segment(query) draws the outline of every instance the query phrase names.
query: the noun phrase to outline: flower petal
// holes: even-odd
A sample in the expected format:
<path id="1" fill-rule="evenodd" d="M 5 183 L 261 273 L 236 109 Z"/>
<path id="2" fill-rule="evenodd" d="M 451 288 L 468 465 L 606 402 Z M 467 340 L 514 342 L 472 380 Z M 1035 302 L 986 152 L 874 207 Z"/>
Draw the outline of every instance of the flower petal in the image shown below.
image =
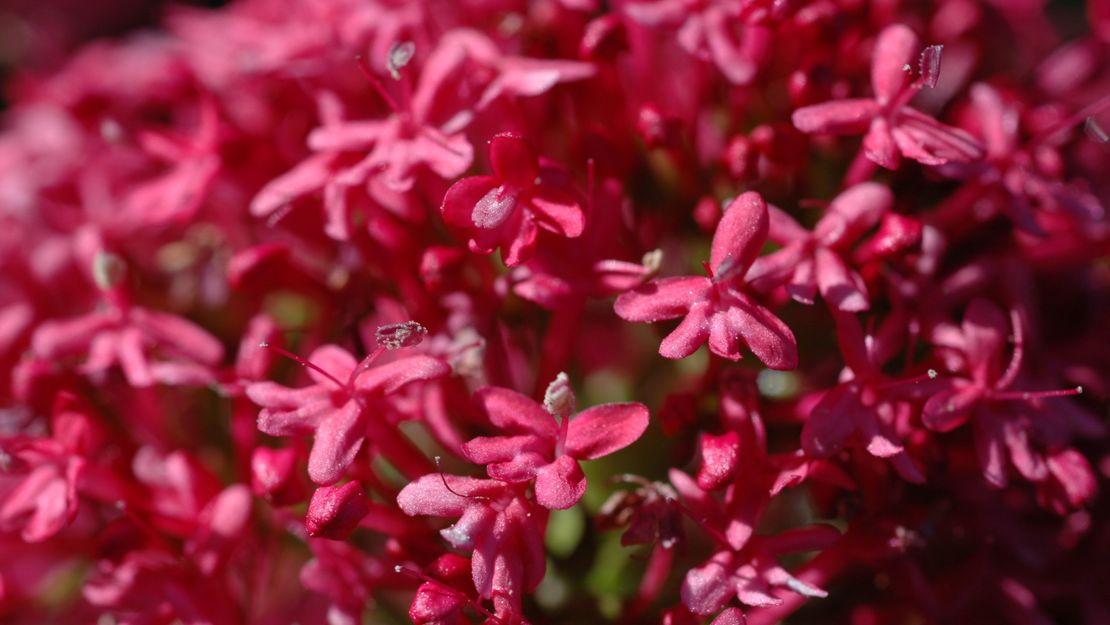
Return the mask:
<path id="1" fill-rule="evenodd" d="M 497 179 L 510 186 L 520 189 L 527 189 L 535 184 L 535 180 L 539 172 L 538 158 L 530 143 L 518 135 L 507 133 L 503 133 L 492 138 L 489 143 L 489 155 L 492 169 Z"/>
<path id="2" fill-rule="evenodd" d="M 574 238 L 582 234 L 585 224 L 585 217 L 581 207 L 573 195 L 563 190 L 546 185 L 540 185 L 535 187 L 529 197 L 529 206 L 539 226 L 545 229 L 565 237 Z"/>
<path id="3" fill-rule="evenodd" d="M 314 442 L 309 456 L 308 473 L 313 482 L 323 485 L 331 484 L 340 478 L 348 467 L 354 460 L 365 438 L 366 409 L 357 402 L 351 400 L 339 410 L 325 417 L 316 430 Z"/>
<path id="4" fill-rule="evenodd" d="M 824 247 L 820 247 L 815 251 L 817 284 L 823 296 L 828 304 L 844 312 L 857 312 L 867 310 L 870 305 L 867 289 L 861 277 L 855 271 L 849 270 L 837 254 Z"/>
<path id="5" fill-rule="evenodd" d="M 355 382 L 356 388 L 362 391 L 374 393 L 389 394 L 410 383 L 440 378 L 451 374 L 451 366 L 436 357 L 424 355 L 417 355 L 397 359 L 389 363 L 383 364 L 360 373 Z"/>
<path id="6" fill-rule="evenodd" d="M 410 516 L 423 515 L 441 517 L 460 517 L 467 507 L 475 505 L 476 501 L 473 497 L 490 497 L 503 491 L 506 486 L 496 481 L 446 475 L 435 473 L 423 476 L 405 486 L 397 496 L 397 503 L 401 510 Z"/>
<path id="7" fill-rule="evenodd" d="M 879 104 L 869 99 L 847 99 L 832 101 L 800 108 L 792 113 L 792 121 L 795 127 L 803 133 L 849 135 L 861 134 L 867 131 L 872 121 L 881 111 Z"/>
<path id="8" fill-rule="evenodd" d="M 497 180 L 490 176 L 474 176 L 459 180 L 450 187 L 444 196 L 440 209 L 445 222 L 449 225 L 468 231 L 477 227 L 473 218 L 475 208 L 479 201 L 493 190 L 498 188 Z"/>
<path id="9" fill-rule="evenodd" d="M 554 462 L 539 469 L 536 476 L 535 489 L 536 501 L 541 505 L 549 509 L 566 509 L 578 502 L 585 493 L 587 485 L 585 476 L 576 460 L 569 456 L 561 456 Z"/>
<path id="10" fill-rule="evenodd" d="M 897 96 L 908 82 L 911 73 L 905 67 L 915 67 L 915 60 L 922 47 L 917 35 L 907 25 L 895 24 L 885 28 L 879 35 L 873 52 L 871 68 L 871 82 L 878 102 L 887 103 Z"/>
<path id="11" fill-rule="evenodd" d="M 825 246 L 833 247 L 854 241 L 874 226 L 893 205 L 893 194 L 887 186 L 872 182 L 865 182 L 848 188 L 832 200 L 825 214 L 814 228 L 814 234 Z"/>
<path id="12" fill-rule="evenodd" d="M 778 370 L 791 370 L 796 368 L 798 364 L 797 343 L 793 333 L 788 326 L 766 308 L 746 298 L 743 298 L 728 309 L 729 323 L 734 331 L 738 332 L 747 346 L 767 367 Z"/>
<path id="13" fill-rule="evenodd" d="M 619 296 L 614 305 L 615 314 L 628 321 L 641 321 L 652 322 L 675 318 L 686 314 L 693 303 L 705 298 L 711 285 L 709 278 L 698 276 L 690 277 L 674 277 L 654 280 Z"/>
<path id="14" fill-rule="evenodd" d="M 592 460 L 611 454 L 632 444 L 643 434 L 649 423 L 648 409 L 642 404 L 634 402 L 604 404 L 587 409 L 574 416 L 569 423 L 565 446 L 567 455 L 584 460 Z"/>
<path id="15" fill-rule="evenodd" d="M 840 385 L 827 392 L 813 408 L 802 429 L 801 440 L 802 447 L 806 454 L 813 457 L 828 457 L 840 449 L 845 441 L 855 432 L 860 413 L 865 410 L 859 402 L 858 395 L 849 385 Z"/>
<path id="16" fill-rule="evenodd" d="M 699 302 L 691 306 L 683 321 L 660 343 L 659 354 L 667 358 L 680 359 L 687 357 L 698 349 L 709 338 L 709 323 L 707 315 L 712 311 L 711 305 L 704 302 Z"/>
<path id="17" fill-rule="evenodd" d="M 489 417 L 492 423 L 510 433 L 529 433 L 545 439 L 555 439 L 560 429 L 552 416 L 539 403 L 524 395 L 513 390 L 497 387 L 489 386 L 478 390 L 475 395 L 475 399 Z"/>
<path id="18" fill-rule="evenodd" d="M 745 192 L 730 203 L 718 225 L 712 241 L 710 264 L 714 272 L 720 274 L 730 273 L 734 271 L 741 275 L 745 274 L 752 262 L 760 253 L 767 238 L 769 227 L 769 219 L 767 207 L 761 196 L 755 192 Z"/>

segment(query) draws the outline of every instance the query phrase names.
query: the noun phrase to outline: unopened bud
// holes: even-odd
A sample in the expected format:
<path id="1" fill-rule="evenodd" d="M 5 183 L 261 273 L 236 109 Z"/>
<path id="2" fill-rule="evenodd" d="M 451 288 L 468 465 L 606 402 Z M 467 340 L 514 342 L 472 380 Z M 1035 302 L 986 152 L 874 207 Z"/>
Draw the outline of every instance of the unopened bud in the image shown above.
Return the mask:
<path id="1" fill-rule="evenodd" d="M 544 403 L 545 409 L 554 416 L 564 419 L 575 413 L 575 397 L 566 373 L 561 371 L 545 390 Z"/>
<path id="2" fill-rule="evenodd" d="M 359 523 L 370 511 L 369 503 L 360 483 L 355 480 L 340 486 L 326 486 L 318 488 L 313 494 L 309 504 L 305 525 L 308 536 L 321 537 L 339 540 L 345 539 L 357 527 Z"/>
<path id="3" fill-rule="evenodd" d="M 408 321 L 402 323 L 379 326 L 376 332 L 376 341 L 379 346 L 392 350 L 414 346 L 421 342 L 428 332 L 424 326 L 414 321 Z"/>

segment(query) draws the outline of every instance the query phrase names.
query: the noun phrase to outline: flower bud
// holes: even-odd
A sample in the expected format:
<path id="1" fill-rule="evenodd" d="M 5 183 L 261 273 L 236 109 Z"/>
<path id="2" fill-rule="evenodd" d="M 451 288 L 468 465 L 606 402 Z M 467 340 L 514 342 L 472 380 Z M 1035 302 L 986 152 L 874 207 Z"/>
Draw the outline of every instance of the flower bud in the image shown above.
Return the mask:
<path id="1" fill-rule="evenodd" d="M 309 504 L 305 524 L 308 535 L 314 537 L 321 537 L 339 540 L 345 539 L 358 525 L 361 520 L 369 513 L 369 503 L 360 483 L 355 480 L 339 486 L 326 486 L 318 488 L 313 494 Z"/>

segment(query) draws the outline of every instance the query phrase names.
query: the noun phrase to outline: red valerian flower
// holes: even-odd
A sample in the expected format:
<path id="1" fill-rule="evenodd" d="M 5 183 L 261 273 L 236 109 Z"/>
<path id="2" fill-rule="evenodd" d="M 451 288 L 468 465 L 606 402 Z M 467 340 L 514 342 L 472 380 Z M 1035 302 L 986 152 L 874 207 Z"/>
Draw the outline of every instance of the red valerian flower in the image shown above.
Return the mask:
<path id="1" fill-rule="evenodd" d="M 493 600 L 498 616 L 505 616 L 510 623 L 518 621 L 523 594 L 533 592 L 544 576 L 546 564 L 544 538 L 548 515 L 546 510 L 521 496 L 518 488 L 505 482 L 444 475 L 439 473 L 424 476 L 406 486 L 396 497 L 402 511 L 411 516 L 459 517 L 457 523 L 439 532 L 454 548 L 472 551 L 472 578 L 479 596 Z"/>
<path id="2" fill-rule="evenodd" d="M 969 305 L 959 330 L 944 324 L 934 331 L 937 340 L 961 353 L 968 378 L 952 377 L 944 379 L 944 388 L 926 401 L 922 411 L 922 422 L 931 429 L 944 432 L 951 431 L 973 418 L 976 448 L 985 480 L 998 488 L 1007 485 L 1006 456 L 1023 477 L 1040 486 L 1043 500 L 1062 514 L 1092 497 L 1095 491 L 1093 472 L 1083 456 L 1065 447 L 1074 432 L 1103 437 L 1106 431 L 1105 425 L 1081 410 L 1047 409 L 1040 406 L 1041 399 L 1079 395 L 1083 388 L 1054 391 L 1014 391 L 1009 388 L 1018 379 L 1024 351 L 1021 322 L 1017 314 L 1013 314 L 1014 348 L 1008 364 L 1003 368 L 1009 323 L 999 308 L 985 299 L 977 298 Z M 1020 409 L 1007 407 L 1005 403 L 1022 405 Z"/>
<path id="3" fill-rule="evenodd" d="M 761 250 L 768 236 L 768 208 L 758 193 L 748 191 L 732 201 L 718 225 L 712 244 L 710 261 L 707 266 L 710 277 L 684 277 L 656 279 L 617 298 L 614 308 L 617 314 L 625 320 L 652 322 L 684 316 L 684 321 L 660 343 L 659 353 L 666 358 L 680 359 L 688 356 L 708 340 L 710 352 L 733 361 L 741 359 L 740 346 L 745 345 L 766 365 L 773 369 L 788 370 L 797 367 L 797 343 L 791 330 L 780 319 L 745 293 L 744 276 Z"/>
<path id="4" fill-rule="evenodd" d="M 500 246 L 505 264 L 511 266 L 521 263 L 532 253 L 539 227 L 565 237 L 574 238 L 582 234 L 585 225 L 583 211 L 572 193 L 546 181 L 539 159 L 531 144 L 518 135 L 507 133 L 495 136 L 489 143 L 489 154 L 493 175 L 468 177 L 456 182 L 446 193 L 441 208 L 445 222 L 468 235 L 470 250 L 481 253 L 489 253 Z"/>
<path id="5" fill-rule="evenodd" d="M 62 321 L 46 321 L 39 326 L 32 337 L 31 351 L 41 359 L 56 360 L 85 354 L 86 359 L 78 368 L 84 374 L 102 374 L 118 363 L 130 386 L 143 387 L 160 383 L 169 385 L 190 384 L 203 384 L 214 380 L 214 368 L 224 357 L 223 345 L 205 330 L 191 322 L 173 314 L 149 310 L 129 303 L 119 284 L 122 279 L 122 260 L 112 254 L 99 253 L 94 262 L 94 271 L 106 298 L 105 307 L 76 318 Z"/>
<path id="6" fill-rule="evenodd" d="M 385 348 L 380 346 L 360 363 L 349 353 L 336 345 L 325 345 L 315 350 L 306 362 L 309 374 L 315 384 L 300 389 L 293 389 L 270 382 L 253 383 L 245 391 L 251 399 L 262 407 L 258 420 L 259 429 L 274 436 L 286 436 L 314 432 L 315 438 L 309 458 L 308 470 L 310 478 L 318 484 L 326 485 L 337 481 L 355 458 L 374 420 L 372 416 L 373 400 L 389 394 L 412 382 L 442 377 L 450 373 L 450 366 L 439 359 L 424 355 L 403 357 L 388 363 L 372 366 L 373 361 Z"/>
<path id="7" fill-rule="evenodd" d="M 741 541 L 725 537 L 723 526 L 727 522 L 728 513 L 718 502 L 703 491 L 683 472 L 673 469 L 669 473 L 672 483 L 686 501 L 693 515 L 718 543 L 718 551 L 703 565 L 689 570 L 684 579 L 681 593 L 683 604 L 695 614 L 708 615 L 723 609 L 734 595 L 744 605 L 759 607 L 778 605 L 783 601 L 769 593 L 773 587 L 783 587 L 807 597 L 826 597 L 827 593 L 804 582 L 792 575 L 777 562 L 777 557 L 786 553 L 817 550 L 827 547 L 838 539 L 840 532 L 829 526 L 819 525 L 791 530 L 772 536 L 748 536 Z"/>
<path id="8" fill-rule="evenodd" d="M 904 388 L 925 378 L 934 378 L 937 372 L 930 370 L 926 377 L 890 381 L 880 369 L 888 356 L 889 347 L 876 337 L 866 337 L 857 317 L 847 313 L 834 313 L 839 344 L 847 366 L 842 382 L 825 393 L 813 407 L 802 430 L 801 443 L 807 455 L 817 458 L 830 457 L 856 435 L 871 455 L 889 460 L 901 476 L 908 481 L 920 483 L 926 478 L 898 440 L 898 425 L 907 421 L 911 411 Z"/>
<path id="9" fill-rule="evenodd" d="M 647 407 L 635 402 L 602 404 L 574 414 L 574 397 L 565 373 L 560 373 L 549 388 L 543 405 L 509 389 L 487 387 L 478 391 L 477 399 L 494 425 L 505 430 L 508 436 L 478 437 L 465 444 L 462 450 L 470 461 L 485 465 L 491 477 L 508 482 L 525 482 L 535 479 L 536 502 L 550 509 L 566 509 L 578 502 L 585 492 L 588 483 L 577 461 L 598 459 L 624 448 L 636 441 L 647 428 L 649 417 Z"/>
<path id="10" fill-rule="evenodd" d="M 804 133 L 864 134 L 863 151 L 867 158 L 886 169 L 897 169 L 902 156 L 916 160 L 927 165 L 938 165 L 953 161 L 963 162 L 978 160 L 984 152 L 976 139 L 964 131 L 941 123 L 929 116 L 907 106 L 920 87 L 936 80 L 939 51 L 934 47 L 926 48 L 924 53 L 916 33 L 905 25 L 897 24 L 886 27 L 879 35 L 873 53 L 870 77 L 875 97 L 838 100 L 800 108 L 793 113 L 792 119 L 795 126 Z M 920 52 L 921 78 L 908 85 L 909 71 Z"/>
<path id="11" fill-rule="evenodd" d="M 846 248 L 876 224 L 891 207 L 893 196 L 888 188 L 877 183 L 866 182 L 849 188 L 833 199 L 824 215 L 810 233 L 787 214 L 774 206 L 770 207 L 770 239 L 785 246 L 780 250 L 756 260 L 747 277 L 754 288 L 765 289 L 787 283 L 786 289 L 796 301 L 812 305 L 818 289 L 829 305 L 846 312 L 867 310 L 870 305 L 868 292 L 861 276 L 847 265 L 842 256 Z"/>

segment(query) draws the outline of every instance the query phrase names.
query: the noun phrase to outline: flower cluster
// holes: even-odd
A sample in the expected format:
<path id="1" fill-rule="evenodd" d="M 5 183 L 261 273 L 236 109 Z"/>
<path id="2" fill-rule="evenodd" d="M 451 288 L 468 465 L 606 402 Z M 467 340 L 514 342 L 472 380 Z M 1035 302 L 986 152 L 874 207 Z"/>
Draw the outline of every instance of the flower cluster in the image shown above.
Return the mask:
<path id="1" fill-rule="evenodd" d="M 0 58 L 37 32 L 7 81 L 0 141 L 0 553 L 0 622 L 161 625 L 649 623 L 722 625 L 928 623 L 1109 623 L 1110 325 L 1110 2 L 1057 3 L 978 0 L 237 0 L 215 9 L 171 4 L 151 29 L 109 40 L 79 41 L 96 23 L 60 27 L 40 9 L 0 10 Z"/>

